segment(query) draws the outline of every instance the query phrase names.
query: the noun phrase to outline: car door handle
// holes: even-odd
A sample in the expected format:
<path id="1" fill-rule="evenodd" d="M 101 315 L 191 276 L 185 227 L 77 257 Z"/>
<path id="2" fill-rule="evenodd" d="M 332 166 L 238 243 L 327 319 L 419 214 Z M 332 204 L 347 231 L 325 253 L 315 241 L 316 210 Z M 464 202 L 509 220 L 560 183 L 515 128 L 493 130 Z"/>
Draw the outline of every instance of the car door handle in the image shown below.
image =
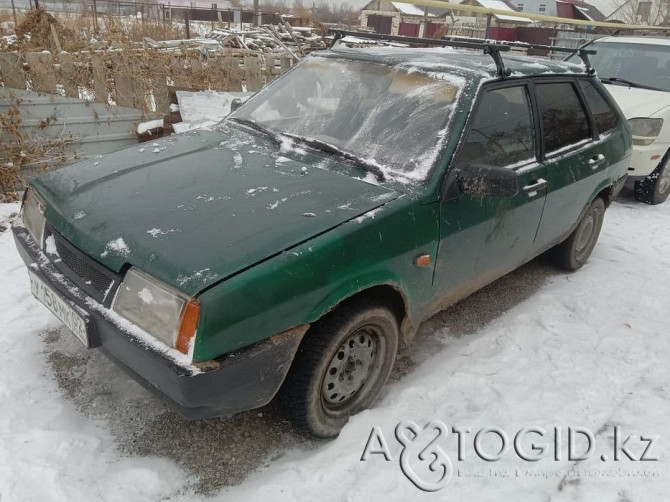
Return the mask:
<path id="1" fill-rule="evenodd" d="M 594 170 L 596 169 L 606 161 L 606 157 L 602 154 L 599 154 L 598 156 L 592 158 L 588 161 L 588 165 Z"/>
<path id="2" fill-rule="evenodd" d="M 546 188 L 547 184 L 546 180 L 540 178 L 534 183 L 523 187 L 523 190 L 527 193 L 529 197 L 535 197 L 538 193 L 542 189 Z"/>

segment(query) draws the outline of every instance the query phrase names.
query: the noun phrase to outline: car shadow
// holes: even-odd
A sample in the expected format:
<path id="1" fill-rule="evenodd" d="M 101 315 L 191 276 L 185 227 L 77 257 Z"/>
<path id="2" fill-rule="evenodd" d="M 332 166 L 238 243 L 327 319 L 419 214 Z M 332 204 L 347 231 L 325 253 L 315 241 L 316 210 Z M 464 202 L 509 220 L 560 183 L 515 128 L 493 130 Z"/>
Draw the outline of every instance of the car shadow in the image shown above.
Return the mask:
<path id="1" fill-rule="evenodd" d="M 190 475 L 189 488 L 199 494 L 210 495 L 224 487 L 239 484 L 253 471 L 268 465 L 290 448 L 313 449 L 324 443 L 308 436 L 294 427 L 275 401 L 264 407 L 228 418 L 188 421 L 173 412 L 159 399 L 143 388 L 97 351 L 87 351 L 64 328 L 44 334 L 46 358 L 61 390 L 83 415 L 92 420 L 101 422 L 111 429 L 121 453 L 130 456 L 158 456 L 172 460 Z M 400 352 L 391 379 L 395 383 L 445 345 L 446 340 L 472 336 L 488 324 L 538 291 L 550 276 L 561 273 L 548 264 L 546 258 L 540 257 L 502 278 L 423 323 L 413 344 Z"/>

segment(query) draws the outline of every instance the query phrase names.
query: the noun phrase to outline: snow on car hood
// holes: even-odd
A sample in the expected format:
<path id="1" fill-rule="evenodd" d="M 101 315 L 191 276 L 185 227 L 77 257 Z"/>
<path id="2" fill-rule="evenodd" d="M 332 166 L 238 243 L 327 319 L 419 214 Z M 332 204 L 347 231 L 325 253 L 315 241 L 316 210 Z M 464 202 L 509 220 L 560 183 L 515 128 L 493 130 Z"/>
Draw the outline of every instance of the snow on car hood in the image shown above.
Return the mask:
<path id="1" fill-rule="evenodd" d="M 637 88 L 614 84 L 606 84 L 605 86 L 610 93 L 614 98 L 628 120 L 629 119 L 639 117 L 652 117 L 663 109 L 670 106 L 670 92 L 659 91 Z"/>
<path id="2" fill-rule="evenodd" d="M 223 132 L 201 132 L 163 139 L 157 143 L 129 148 L 95 161 L 89 161 L 52 172 L 35 180 L 34 185 L 47 201 L 46 219 L 73 244 L 104 265 L 117 272 L 129 263 L 189 294 L 193 294 L 242 270 L 378 207 L 399 195 L 391 190 L 340 173 L 314 167 L 318 156 L 283 157 L 274 143 L 229 127 Z"/>

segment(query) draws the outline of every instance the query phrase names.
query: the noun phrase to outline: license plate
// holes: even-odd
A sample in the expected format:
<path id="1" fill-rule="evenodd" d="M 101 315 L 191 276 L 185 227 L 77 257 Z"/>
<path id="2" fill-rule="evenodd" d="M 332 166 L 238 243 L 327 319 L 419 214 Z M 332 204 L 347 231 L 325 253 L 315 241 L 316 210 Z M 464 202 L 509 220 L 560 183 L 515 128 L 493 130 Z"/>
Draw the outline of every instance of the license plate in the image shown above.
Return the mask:
<path id="1" fill-rule="evenodd" d="M 74 335 L 88 347 L 90 346 L 86 319 L 81 315 L 65 300 L 56 292 L 35 274 L 29 270 L 30 284 L 32 295 L 48 308 Z"/>

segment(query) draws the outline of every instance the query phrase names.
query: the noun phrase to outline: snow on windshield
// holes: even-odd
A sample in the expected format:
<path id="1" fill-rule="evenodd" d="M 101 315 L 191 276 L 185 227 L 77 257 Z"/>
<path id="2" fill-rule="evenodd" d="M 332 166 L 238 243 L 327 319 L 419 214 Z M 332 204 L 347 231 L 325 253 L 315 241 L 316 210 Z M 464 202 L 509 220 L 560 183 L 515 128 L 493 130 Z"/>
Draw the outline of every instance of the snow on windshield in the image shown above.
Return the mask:
<path id="1" fill-rule="evenodd" d="M 438 155 L 465 80 L 449 74 L 427 74 L 368 62 L 312 57 L 286 76 L 268 87 L 237 112 L 234 117 L 251 120 L 277 134 L 286 134 L 319 141 L 335 147 L 380 168 L 388 178 L 404 181 L 420 181 L 426 178 Z"/>

